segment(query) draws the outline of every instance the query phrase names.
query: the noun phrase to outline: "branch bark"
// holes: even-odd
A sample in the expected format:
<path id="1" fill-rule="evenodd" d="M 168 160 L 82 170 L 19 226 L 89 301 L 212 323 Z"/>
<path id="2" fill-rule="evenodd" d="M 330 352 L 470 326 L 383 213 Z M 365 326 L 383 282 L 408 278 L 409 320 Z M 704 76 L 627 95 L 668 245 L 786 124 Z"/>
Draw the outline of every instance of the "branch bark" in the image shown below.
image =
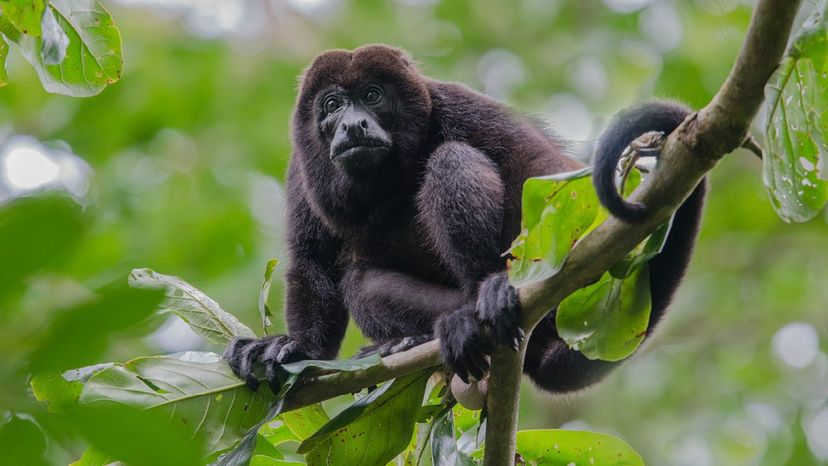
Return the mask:
<path id="1" fill-rule="evenodd" d="M 763 100 L 764 86 L 782 58 L 800 0 L 760 0 L 753 14 L 745 40 L 733 67 L 723 86 L 708 105 L 688 118 L 667 140 L 662 150 L 658 169 L 646 179 L 631 198 L 648 206 L 651 213 L 642 223 L 628 224 L 611 217 L 578 243 L 559 272 L 547 280 L 521 288 L 519 294 L 522 308 L 521 323 L 528 336 L 540 320 L 570 294 L 595 280 L 650 234 L 678 208 L 702 178 L 725 155 L 741 145 Z M 525 342 L 517 353 L 506 347 L 497 347 L 492 357 L 487 407 L 489 413 L 484 466 L 506 466 L 514 464 L 518 401 Z M 384 358 L 382 365 L 358 372 L 332 374 L 302 381 L 286 398 L 286 410 L 296 409 L 342 394 L 351 393 L 393 378 L 440 364 L 439 342 L 435 340 L 407 351 Z"/>

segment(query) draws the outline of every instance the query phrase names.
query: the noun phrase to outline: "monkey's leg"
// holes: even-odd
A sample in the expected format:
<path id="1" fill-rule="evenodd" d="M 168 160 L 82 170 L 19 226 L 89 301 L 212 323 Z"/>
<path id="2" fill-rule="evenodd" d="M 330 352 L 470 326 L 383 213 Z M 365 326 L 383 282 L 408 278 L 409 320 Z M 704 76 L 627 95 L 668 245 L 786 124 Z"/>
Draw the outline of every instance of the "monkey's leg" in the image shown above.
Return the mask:
<path id="1" fill-rule="evenodd" d="M 460 290 L 424 280 L 409 274 L 393 270 L 375 268 L 361 265 L 356 265 L 349 268 L 339 285 L 345 304 L 354 320 L 364 335 L 379 343 L 377 349 L 388 354 L 406 349 L 405 344 L 409 342 L 412 347 L 415 341 L 425 341 L 425 336 L 431 339 L 433 323 L 438 316 L 450 312 L 463 305 L 466 299 Z"/>

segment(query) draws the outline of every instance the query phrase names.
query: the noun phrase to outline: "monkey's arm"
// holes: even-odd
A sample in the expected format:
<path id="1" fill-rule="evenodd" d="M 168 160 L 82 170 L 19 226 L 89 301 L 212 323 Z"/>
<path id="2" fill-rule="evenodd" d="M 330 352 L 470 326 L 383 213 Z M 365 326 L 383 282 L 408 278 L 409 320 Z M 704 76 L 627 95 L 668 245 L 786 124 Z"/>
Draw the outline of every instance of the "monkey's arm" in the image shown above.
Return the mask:
<path id="1" fill-rule="evenodd" d="M 463 293 L 460 289 L 428 281 L 410 274 L 390 269 L 376 268 L 364 265 L 353 265 L 346 273 L 340 285 L 346 306 L 364 335 L 377 342 L 386 342 L 419 335 L 431 335 L 434 320 L 440 316 L 457 309 L 467 301 Z"/>
<path id="2" fill-rule="evenodd" d="M 245 380 L 254 389 L 258 387 L 258 380 L 254 373 L 255 363 L 263 363 L 265 370 L 265 375 L 273 388 L 276 382 L 276 369 L 278 365 L 303 359 L 331 359 L 336 357 L 347 326 L 347 313 L 337 286 L 341 273 L 336 263 L 342 243 L 322 223 L 313 213 L 301 190 L 298 178 L 291 169 L 288 175 L 288 231 L 289 267 L 286 275 L 287 295 L 285 310 L 288 334 L 264 337 L 260 339 L 236 339 L 229 345 L 224 355 L 236 375 Z"/>

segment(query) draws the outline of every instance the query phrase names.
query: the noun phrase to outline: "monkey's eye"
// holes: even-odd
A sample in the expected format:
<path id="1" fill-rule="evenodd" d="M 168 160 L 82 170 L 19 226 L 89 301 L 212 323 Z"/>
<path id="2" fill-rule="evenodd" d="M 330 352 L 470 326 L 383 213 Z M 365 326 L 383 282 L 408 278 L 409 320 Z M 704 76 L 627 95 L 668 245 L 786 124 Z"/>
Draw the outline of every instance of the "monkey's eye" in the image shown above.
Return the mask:
<path id="1" fill-rule="evenodd" d="M 337 98 L 333 96 L 326 98 L 323 104 L 324 109 L 326 113 L 332 113 L 339 109 L 342 105 L 341 101 Z"/>
<path id="2" fill-rule="evenodd" d="M 376 88 L 371 88 L 373 89 L 368 90 L 364 98 L 364 102 L 367 104 L 374 104 L 379 103 L 382 99 L 382 91 Z"/>

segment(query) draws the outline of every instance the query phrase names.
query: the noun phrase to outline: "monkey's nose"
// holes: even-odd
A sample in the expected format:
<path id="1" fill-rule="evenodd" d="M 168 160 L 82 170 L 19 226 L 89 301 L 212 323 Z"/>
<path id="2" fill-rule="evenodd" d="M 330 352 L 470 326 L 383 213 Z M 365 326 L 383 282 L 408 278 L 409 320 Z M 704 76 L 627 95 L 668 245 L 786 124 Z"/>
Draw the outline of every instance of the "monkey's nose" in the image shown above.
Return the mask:
<path id="1" fill-rule="evenodd" d="M 368 128 L 368 123 L 366 119 L 361 119 L 361 120 L 349 122 L 342 123 L 341 127 L 343 132 L 350 138 L 357 137 L 364 137 Z"/>

